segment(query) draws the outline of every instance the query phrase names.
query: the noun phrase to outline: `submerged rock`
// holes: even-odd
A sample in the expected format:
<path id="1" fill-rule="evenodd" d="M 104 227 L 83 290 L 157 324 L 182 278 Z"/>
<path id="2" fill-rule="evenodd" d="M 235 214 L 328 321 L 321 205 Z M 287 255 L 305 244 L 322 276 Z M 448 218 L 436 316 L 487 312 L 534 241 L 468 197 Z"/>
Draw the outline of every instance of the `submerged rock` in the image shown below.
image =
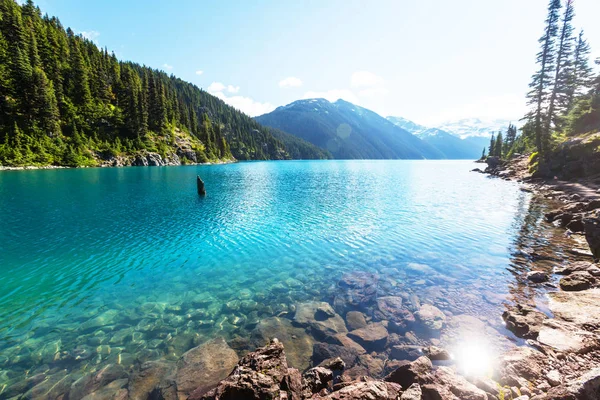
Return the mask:
<path id="1" fill-rule="evenodd" d="M 346 324 L 350 330 L 353 330 L 362 328 L 366 326 L 367 324 L 365 317 L 363 313 L 358 311 L 350 311 L 346 313 Z"/>
<path id="2" fill-rule="evenodd" d="M 347 334 L 352 339 L 356 341 L 368 351 L 379 351 L 384 349 L 387 343 L 388 333 L 387 329 L 380 323 L 373 323 L 363 328 L 352 331 Z"/>
<path id="3" fill-rule="evenodd" d="M 543 271 L 536 270 L 528 272 L 526 276 L 528 280 L 535 283 L 539 283 L 546 282 L 548 279 L 548 274 Z"/>
<path id="4" fill-rule="evenodd" d="M 314 336 L 322 339 L 342 333 L 346 333 L 347 329 L 343 319 L 337 314 L 329 304 L 325 302 L 308 302 L 297 305 L 293 321 L 296 324 L 310 329 Z"/>
<path id="5" fill-rule="evenodd" d="M 223 338 L 219 337 L 211 340 L 203 344 L 188 351 L 182 356 L 177 365 L 178 369 L 176 375 L 177 390 L 182 395 L 188 395 L 194 391 L 201 392 L 205 392 L 217 385 L 221 379 L 224 379 L 236 365 L 238 361 L 238 357 L 234 350 L 229 347 Z"/>
<path id="6" fill-rule="evenodd" d="M 429 375 L 432 369 L 432 364 L 428 357 L 423 356 L 412 362 L 405 362 L 383 379 L 388 382 L 393 382 L 399 384 L 403 389 L 407 389 L 412 385 L 416 383 L 426 383 L 429 379 Z"/>
<path id="7" fill-rule="evenodd" d="M 428 304 L 422 305 L 417 313 L 415 313 L 415 316 L 420 323 L 427 329 L 433 331 L 437 331 L 441 330 L 444 326 L 446 321 L 446 317 L 444 313 L 436 307 Z"/>

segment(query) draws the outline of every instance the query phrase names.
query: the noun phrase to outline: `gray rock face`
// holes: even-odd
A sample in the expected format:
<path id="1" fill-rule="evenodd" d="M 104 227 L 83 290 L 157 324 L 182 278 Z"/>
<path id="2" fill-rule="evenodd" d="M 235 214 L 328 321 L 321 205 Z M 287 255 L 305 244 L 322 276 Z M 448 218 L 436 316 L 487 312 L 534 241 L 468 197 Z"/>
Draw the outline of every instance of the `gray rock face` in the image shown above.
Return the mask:
<path id="1" fill-rule="evenodd" d="M 543 324 L 539 332 L 538 342 L 550 347 L 557 351 L 573 353 L 585 353 L 593 349 L 600 347 L 599 341 L 593 333 L 581 330 L 575 324 L 555 319 L 547 319 Z"/>
<path id="2" fill-rule="evenodd" d="M 502 316 L 506 323 L 506 327 L 514 333 L 517 337 L 532 339 L 536 339 L 539 333 L 543 321 L 547 318 L 546 315 L 528 306 L 517 304 L 517 305 L 504 312 Z"/>
<path id="3" fill-rule="evenodd" d="M 562 290 L 569 291 L 579 291 L 588 289 L 592 287 L 596 281 L 595 278 L 586 271 L 578 271 L 570 274 L 560 280 L 560 286 Z"/>
<path id="4" fill-rule="evenodd" d="M 231 372 L 238 362 L 238 357 L 234 350 L 229 347 L 223 338 L 217 338 L 209 341 L 184 353 L 178 363 L 178 369 L 176 375 L 177 389 L 180 395 L 188 395 L 194 392 L 203 393 L 214 387 Z"/>

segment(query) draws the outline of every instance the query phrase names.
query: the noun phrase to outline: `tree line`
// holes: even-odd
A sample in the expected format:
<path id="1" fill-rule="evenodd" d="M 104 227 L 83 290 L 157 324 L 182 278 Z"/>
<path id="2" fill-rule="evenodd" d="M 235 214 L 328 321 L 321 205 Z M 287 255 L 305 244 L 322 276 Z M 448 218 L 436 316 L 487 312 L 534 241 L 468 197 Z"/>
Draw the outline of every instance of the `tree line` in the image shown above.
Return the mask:
<path id="1" fill-rule="evenodd" d="M 575 13 L 573 0 L 567 0 L 563 5 L 560 0 L 550 0 L 543 35 L 539 38 L 540 49 L 536 57 L 537 70 L 532 77 L 527 97 L 530 110 L 524 118 L 523 136 L 518 144 L 522 148 L 534 148 L 544 159 L 552 148 L 562 137 L 594 131 L 600 129 L 600 75 L 594 76 L 590 61 L 590 48 L 582 30 L 576 34 L 572 23 Z"/>
<path id="2" fill-rule="evenodd" d="M 164 72 L 134 63 L 119 61 L 116 56 L 69 29 L 64 29 L 57 17 L 43 16 L 31 0 L 20 6 L 13 0 L 0 0 L 0 165 L 45 165 L 50 164 L 76 166 L 96 165 L 99 157 L 148 151 L 153 151 L 163 155 L 174 149 L 177 132 L 182 132 L 190 138 L 198 161 L 209 161 L 234 157 L 239 160 L 296 158 L 328 158 L 327 153 L 303 141 L 298 141 L 283 133 L 274 135 L 251 118 L 195 86 Z"/>

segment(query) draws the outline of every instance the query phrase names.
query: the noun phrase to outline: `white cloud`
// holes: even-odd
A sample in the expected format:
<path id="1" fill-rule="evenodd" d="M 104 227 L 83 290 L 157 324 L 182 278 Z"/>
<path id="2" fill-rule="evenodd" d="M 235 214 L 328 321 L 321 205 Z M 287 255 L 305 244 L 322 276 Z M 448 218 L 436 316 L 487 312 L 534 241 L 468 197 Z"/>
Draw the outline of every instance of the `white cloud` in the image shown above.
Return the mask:
<path id="1" fill-rule="evenodd" d="M 228 85 L 226 86 L 219 82 L 214 82 L 206 89 L 209 93 L 219 98 L 228 104 L 252 117 L 264 114 L 274 110 L 275 106 L 267 102 L 263 103 L 256 101 L 249 97 L 239 96 L 229 96 L 223 92 L 227 91 L 230 93 L 236 93 L 240 90 L 239 86 Z"/>
<path id="2" fill-rule="evenodd" d="M 351 81 L 351 86 L 354 88 L 359 88 L 379 86 L 384 84 L 384 79 L 376 74 L 366 71 L 357 71 L 352 74 Z"/>
<path id="3" fill-rule="evenodd" d="M 194 73 L 197 75 L 202 75 L 203 73 L 203 71 L 202 70 L 198 70 Z"/>
<path id="4" fill-rule="evenodd" d="M 95 43 L 96 44 L 98 44 L 98 38 L 100 35 L 99 31 L 91 30 L 89 31 L 81 31 L 80 34 L 85 38 Z"/>
<path id="5" fill-rule="evenodd" d="M 172 70 L 173 68 L 173 66 L 166 63 L 164 65 L 163 63 L 163 68 L 167 70 Z"/>
<path id="6" fill-rule="evenodd" d="M 208 92 L 211 93 L 216 92 L 220 92 L 224 91 L 225 87 L 226 86 L 219 82 L 212 82 L 207 89 Z"/>
<path id="7" fill-rule="evenodd" d="M 359 99 L 351 90 L 343 89 L 332 89 L 334 90 L 322 91 L 310 91 L 306 92 L 303 96 L 304 99 L 317 98 L 323 98 L 329 101 L 333 102 L 339 99 L 342 99 L 355 104 L 359 104 Z"/>
<path id="8" fill-rule="evenodd" d="M 359 96 L 364 97 L 380 97 L 385 95 L 389 93 L 389 90 L 385 87 L 380 86 L 382 87 L 377 87 L 367 88 L 359 91 Z"/>
<path id="9" fill-rule="evenodd" d="M 302 82 L 299 78 L 293 77 L 287 77 L 279 82 L 279 87 L 283 88 L 298 87 L 302 86 Z"/>

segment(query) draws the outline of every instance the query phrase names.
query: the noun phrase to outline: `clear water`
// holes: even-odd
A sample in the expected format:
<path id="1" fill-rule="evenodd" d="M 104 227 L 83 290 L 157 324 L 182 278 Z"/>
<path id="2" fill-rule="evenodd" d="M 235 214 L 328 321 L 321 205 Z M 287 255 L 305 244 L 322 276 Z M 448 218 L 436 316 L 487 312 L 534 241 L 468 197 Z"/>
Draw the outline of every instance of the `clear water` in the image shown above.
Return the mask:
<path id="1" fill-rule="evenodd" d="M 427 303 L 430 290 L 459 295 L 464 292 L 502 294 L 513 277 L 507 270 L 512 245 L 526 214 L 529 198 L 516 184 L 469 172 L 475 164 L 455 161 L 288 161 L 239 163 L 230 165 L 0 172 L 0 389 L 36 372 L 49 373 L 58 368 L 72 372 L 99 367 L 109 362 L 134 363 L 153 358 L 175 359 L 192 346 L 218 334 L 230 340 L 250 335 L 257 321 L 271 316 L 292 317 L 295 304 L 314 299 L 332 302 L 340 276 L 351 271 L 370 271 L 395 282 L 381 289 L 383 295 L 414 293 Z M 492 325 L 499 320 L 500 305 L 479 295 L 455 303 L 454 308 L 464 305 L 464 313 L 480 314 Z M 203 177 L 209 195 L 200 199 L 196 193 L 196 174 Z"/>

